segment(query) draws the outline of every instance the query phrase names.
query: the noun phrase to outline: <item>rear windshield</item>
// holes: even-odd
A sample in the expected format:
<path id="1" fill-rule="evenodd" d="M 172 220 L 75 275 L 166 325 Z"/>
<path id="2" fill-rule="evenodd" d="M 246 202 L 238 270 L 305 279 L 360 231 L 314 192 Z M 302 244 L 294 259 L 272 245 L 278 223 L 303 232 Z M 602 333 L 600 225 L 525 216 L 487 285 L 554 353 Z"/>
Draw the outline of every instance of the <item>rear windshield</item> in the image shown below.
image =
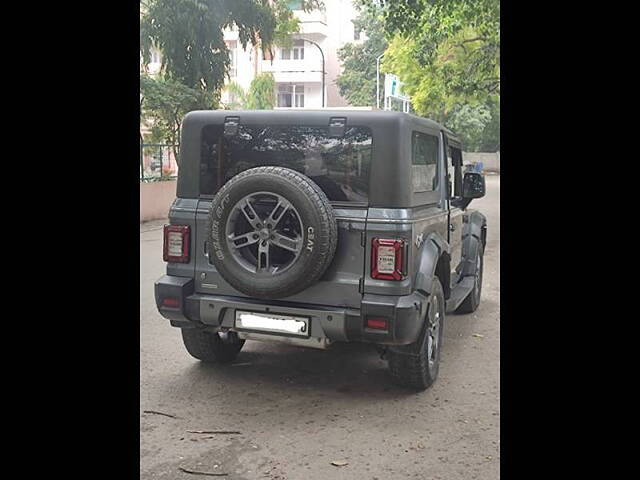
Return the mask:
<path id="1" fill-rule="evenodd" d="M 331 201 L 342 202 L 368 202 L 368 193 L 369 171 L 372 152 L 372 137 L 370 129 L 365 127 L 348 127 L 343 138 L 329 137 L 329 127 L 287 126 L 264 126 L 240 125 L 238 134 L 232 137 L 224 137 L 222 125 L 205 126 L 202 133 L 200 184 L 201 194 L 214 194 L 226 182 L 240 172 L 258 166 L 280 166 L 290 168 L 308 176 L 317 183 Z"/>

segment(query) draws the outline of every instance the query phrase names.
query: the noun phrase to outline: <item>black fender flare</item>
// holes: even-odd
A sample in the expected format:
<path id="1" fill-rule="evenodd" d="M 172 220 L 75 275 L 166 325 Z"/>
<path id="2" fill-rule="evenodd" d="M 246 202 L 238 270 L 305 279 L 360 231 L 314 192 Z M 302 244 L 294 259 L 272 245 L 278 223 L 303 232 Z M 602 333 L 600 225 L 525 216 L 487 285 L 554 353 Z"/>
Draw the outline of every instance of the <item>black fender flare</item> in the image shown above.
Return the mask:
<path id="1" fill-rule="evenodd" d="M 444 254 L 450 259 L 450 248 L 448 242 L 444 239 L 436 232 L 432 232 L 426 238 L 419 249 L 417 256 L 417 261 L 414 280 L 415 290 L 429 299 L 432 291 L 433 280 L 436 275 L 436 271 L 438 263 Z M 426 338 L 425 331 L 427 323 L 423 321 L 420 331 L 420 335 L 415 343 L 407 345 L 395 345 L 388 348 L 398 354 L 418 354 L 423 350 Z M 426 303 L 425 307 L 421 312 L 422 318 L 426 318 L 427 308 L 431 308 Z M 448 288 L 443 281 L 443 288 L 446 300 Z"/>
<path id="2" fill-rule="evenodd" d="M 486 217 L 478 211 L 473 210 L 463 217 L 462 248 L 462 256 L 463 260 L 460 266 L 460 271 L 461 277 L 472 276 L 476 275 L 476 260 L 478 255 L 482 255 L 486 242 L 486 234 L 487 224 Z"/>
<path id="3" fill-rule="evenodd" d="M 415 277 L 414 281 L 415 289 L 427 297 L 431 294 L 433 277 L 436 275 L 436 268 L 440 259 L 443 254 L 450 255 L 450 249 L 447 241 L 442 238 L 437 232 L 431 232 L 425 239 L 417 254 L 417 262 L 415 272 Z"/>

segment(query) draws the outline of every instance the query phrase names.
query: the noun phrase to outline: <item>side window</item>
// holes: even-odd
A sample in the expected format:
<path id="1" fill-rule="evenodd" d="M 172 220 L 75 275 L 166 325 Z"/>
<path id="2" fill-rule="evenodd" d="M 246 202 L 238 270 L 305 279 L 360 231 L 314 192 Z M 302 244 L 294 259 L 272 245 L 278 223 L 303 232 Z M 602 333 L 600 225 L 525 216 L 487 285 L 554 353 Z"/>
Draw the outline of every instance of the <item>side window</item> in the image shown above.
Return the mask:
<path id="1" fill-rule="evenodd" d="M 449 147 L 449 156 L 448 163 L 450 162 L 453 172 L 451 179 L 453 186 L 453 190 L 452 197 L 460 197 L 462 194 L 462 185 L 463 181 L 462 174 L 462 164 L 463 166 L 462 152 L 460 149 L 453 147 Z"/>
<path id="2" fill-rule="evenodd" d="M 412 132 L 412 168 L 413 192 L 424 192 L 435 191 L 438 186 L 438 148 L 439 142 L 437 137 L 419 132 Z"/>

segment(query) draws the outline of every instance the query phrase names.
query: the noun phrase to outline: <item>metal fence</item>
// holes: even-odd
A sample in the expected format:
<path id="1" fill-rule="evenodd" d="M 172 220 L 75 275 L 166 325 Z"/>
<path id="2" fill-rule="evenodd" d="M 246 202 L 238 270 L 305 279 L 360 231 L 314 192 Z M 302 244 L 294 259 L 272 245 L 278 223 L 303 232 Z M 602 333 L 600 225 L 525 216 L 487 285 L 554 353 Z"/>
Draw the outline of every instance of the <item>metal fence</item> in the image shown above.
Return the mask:
<path id="1" fill-rule="evenodd" d="M 140 181 L 154 181 L 175 179 L 177 177 L 178 167 L 176 156 L 179 152 L 179 146 L 167 144 L 144 144 L 140 143 Z"/>

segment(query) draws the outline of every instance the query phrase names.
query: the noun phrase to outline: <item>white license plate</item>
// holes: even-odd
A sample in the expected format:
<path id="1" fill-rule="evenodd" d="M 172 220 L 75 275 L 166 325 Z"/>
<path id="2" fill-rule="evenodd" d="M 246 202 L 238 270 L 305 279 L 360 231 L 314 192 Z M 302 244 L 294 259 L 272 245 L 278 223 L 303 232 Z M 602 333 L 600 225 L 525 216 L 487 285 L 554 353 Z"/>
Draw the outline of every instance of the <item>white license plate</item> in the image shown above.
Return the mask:
<path id="1" fill-rule="evenodd" d="M 310 337 L 309 318 L 268 313 L 260 312 L 236 311 L 235 318 L 235 327 L 239 330 L 245 330 L 258 331 L 272 333 L 279 333 L 304 337 Z"/>

